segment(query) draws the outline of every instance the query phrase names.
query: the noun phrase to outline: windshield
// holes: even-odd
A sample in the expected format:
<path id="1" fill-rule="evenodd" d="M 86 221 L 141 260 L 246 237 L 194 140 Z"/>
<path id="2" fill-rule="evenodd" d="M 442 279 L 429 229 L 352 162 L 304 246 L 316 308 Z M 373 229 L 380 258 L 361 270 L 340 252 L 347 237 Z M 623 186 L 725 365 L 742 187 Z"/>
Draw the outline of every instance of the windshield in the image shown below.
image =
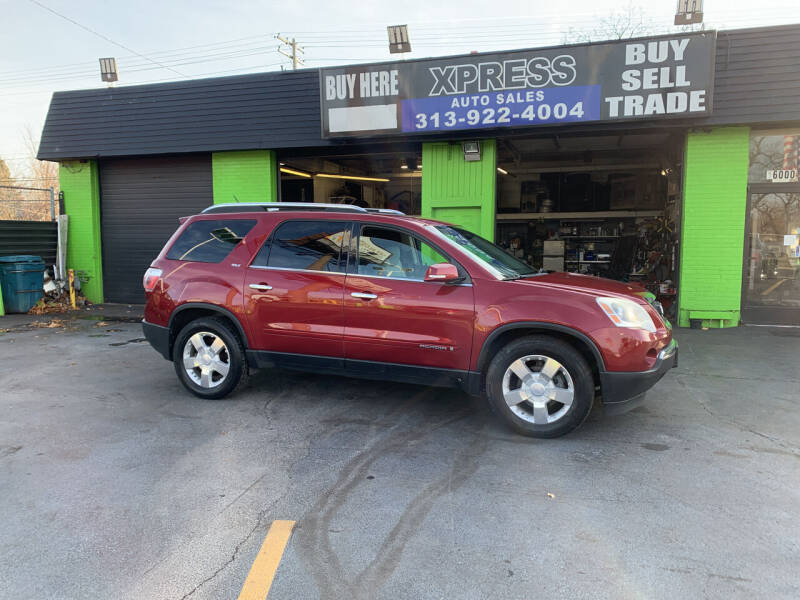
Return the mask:
<path id="1" fill-rule="evenodd" d="M 505 279 L 512 279 L 537 274 L 537 270 L 526 263 L 512 256 L 500 247 L 489 241 L 465 229 L 443 225 L 439 225 L 435 228 L 446 237 L 471 255 L 477 260 L 485 265 Z"/>

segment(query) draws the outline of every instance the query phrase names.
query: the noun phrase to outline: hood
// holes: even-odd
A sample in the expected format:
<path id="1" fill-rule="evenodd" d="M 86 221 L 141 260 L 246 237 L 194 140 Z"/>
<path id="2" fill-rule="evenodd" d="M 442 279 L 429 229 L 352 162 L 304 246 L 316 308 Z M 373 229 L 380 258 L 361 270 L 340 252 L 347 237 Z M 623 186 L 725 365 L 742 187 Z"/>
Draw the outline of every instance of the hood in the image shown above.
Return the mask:
<path id="1" fill-rule="evenodd" d="M 600 296 L 610 294 L 632 296 L 636 296 L 648 303 L 648 297 L 653 295 L 638 283 L 621 282 L 594 276 L 562 272 L 555 272 L 517 281 L 541 285 L 544 284 L 550 286 L 591 293 Z"/>

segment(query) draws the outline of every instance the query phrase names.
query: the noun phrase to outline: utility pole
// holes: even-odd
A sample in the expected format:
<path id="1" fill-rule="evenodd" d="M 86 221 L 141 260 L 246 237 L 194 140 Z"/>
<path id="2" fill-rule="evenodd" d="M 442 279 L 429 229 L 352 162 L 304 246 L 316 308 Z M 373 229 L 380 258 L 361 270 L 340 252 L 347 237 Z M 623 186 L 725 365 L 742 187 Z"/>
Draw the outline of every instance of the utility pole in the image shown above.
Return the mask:
<path id="1" fill-rule="evenodd" d="M 304 53 L 304 50 L 298 46 L 295 37 L 290 40 L 285 38 L 278 33 L 275 37 L 281 42 L 291 49 L 291 54 L 284 51 L 279 45 L 277 51 L 292 60 L 292 69 L 295 70 L 300 66 L 304 66 L 304 61 L 297 53 Z"/>

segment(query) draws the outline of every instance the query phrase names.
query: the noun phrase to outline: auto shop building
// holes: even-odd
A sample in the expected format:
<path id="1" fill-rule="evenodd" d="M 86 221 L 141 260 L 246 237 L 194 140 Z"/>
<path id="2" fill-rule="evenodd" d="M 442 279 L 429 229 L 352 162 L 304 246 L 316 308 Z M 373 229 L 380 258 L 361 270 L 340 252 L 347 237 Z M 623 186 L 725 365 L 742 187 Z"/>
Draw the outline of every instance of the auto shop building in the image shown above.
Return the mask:
<path id="1" fill-rule="evenodd" d="M 800 184 L 796 175 L 800 127 L 800 25 L 693 33 L 600 43 L 447 57 L 54 93 L 37 156 L 59 162 L 64 209 L 70 217 L 68 264 L 84 276 L 84 293 L 94 302 L 142 302 L 141 275 L 177 226 L 177 219 L 214 203 L 282 201 L 343 203 L 389 208 L 458 223 L 478 232 L 536 266 L 639 281 L 654 291 L 679 325 L 736 326 L 741 322 L 800 324 Z"/>

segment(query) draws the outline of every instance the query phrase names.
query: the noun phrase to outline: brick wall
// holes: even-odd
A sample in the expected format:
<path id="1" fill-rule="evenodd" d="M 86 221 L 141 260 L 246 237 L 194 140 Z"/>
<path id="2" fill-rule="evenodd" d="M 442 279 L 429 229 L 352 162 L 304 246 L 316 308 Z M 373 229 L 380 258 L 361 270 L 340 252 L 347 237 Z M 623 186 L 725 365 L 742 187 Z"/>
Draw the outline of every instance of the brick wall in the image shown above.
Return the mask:
<path id="1" fill-rule="evenodd" d="M 59 177 L 60 189 L 64 196 L 65 213 L 69 216 L 67 255 L 67 268 L 83 271 L 88 278 L 88 283 L 82 284 L 82 292 L 92 302 L 99 303 L 103 302 L 103 285 L 99 189 L 98 170 L 96 161 L 66 161 L 59 164 Z"/>
<path id="2" fill-rule="evenodd" d="M 715 327 L 738 326 L 741 297 L 744 234 L 747 196 L 747 177 L 749 157 L 749 127 L 735 127 L 688 134 L 686 151 L 679 291 L 679 326 L 690 326 L 690 319 L 701 319 L 704 326 Z"/>
<path id="3" fill-rule="evenodd" d="M 273 202 L 278 200 L 277 189 L 277 165 L 274 151 L 266 150 L 216 152 L 212 154 L 213 190 L 214 203 L 257 202 Z"/>

